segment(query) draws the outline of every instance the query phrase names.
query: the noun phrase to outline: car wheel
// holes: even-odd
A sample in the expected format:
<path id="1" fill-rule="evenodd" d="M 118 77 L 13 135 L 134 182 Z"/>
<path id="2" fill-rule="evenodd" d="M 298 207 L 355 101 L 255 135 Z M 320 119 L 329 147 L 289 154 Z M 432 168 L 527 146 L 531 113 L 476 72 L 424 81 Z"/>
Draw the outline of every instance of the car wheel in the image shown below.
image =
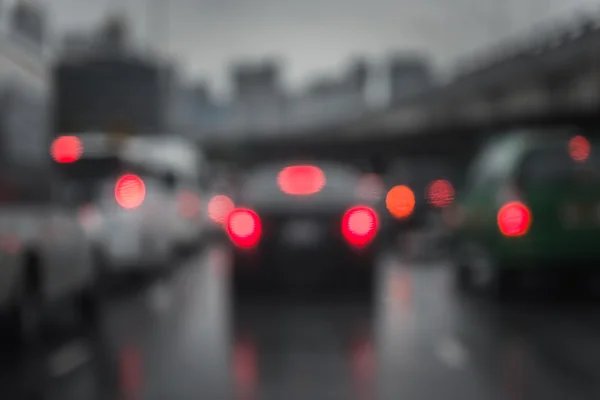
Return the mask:
<path id="1" fill-rule="evenodd" d="M 77 319 L 84 327 L 95 326 L 96 322 L 98 321 L 101 308 L 103 294 L 100 285 L 100 276 L 101 272 L 97 270 L 93 278 L 84 289 L 74 296 L 74 300 L 73 301 Z"/>
<path id="2" fill-rule="evenodd" d="M 513 296 L 516 286 L 516 274 L 505 265 L 501 265 L 491 254 L 485 247 L 477 245 L 471 247 L 470 260 L 469 258 L 470 270 L 470 280 L 474 290 L 491 300 L 505 300 Z"/>
<path id="3" fill-rule="evenodd" d="M 104 251 L 99 250 L 95 250 L 93 253 L 94 255 L 92 260 L 95 277 L 95 286 L 97 287 L 98 291 L 102 292 L 113 288 L 116 282 L 116 278 L 112 272 L 115 270 L 111 267 L 110 262 Z"/>
<path id="4" fill-rule="evenodd" d="M 13 311 L 14 332 L 16 336 L 17 342 L 26 346 L 37 344 L 41 339 L 45 322 L 43 290 L 43 279 L 40 260 L 36 253 L 27 253 L 23 265 L 24 273 L 18 289 L 16 301 Z"/>
<path id="5" fill-rule="evenodd" d="M 473 289 L 473 285 L 471 273 L 469 267 L 461 263 L 457 263 L 457 264 L 453 266 L 453 275 L 454 285 L 457 290 L 462 293 L 471 293 Z"/>

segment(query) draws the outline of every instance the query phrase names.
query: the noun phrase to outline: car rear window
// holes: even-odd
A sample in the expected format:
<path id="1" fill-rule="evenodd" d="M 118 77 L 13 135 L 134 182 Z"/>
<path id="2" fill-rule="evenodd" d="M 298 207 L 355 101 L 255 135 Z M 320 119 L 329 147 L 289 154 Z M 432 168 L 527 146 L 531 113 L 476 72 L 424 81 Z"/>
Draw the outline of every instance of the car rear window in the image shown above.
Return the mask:
<path id="1" fill-rule="evenodd" d="M 247 174 L 242 185 L 240 195 L 244 201 L 289 199 L 289 196 L 282 192 L 277 182 L 278 174 L 285 166 L 264 166 Z M 332 165 L 318 165 L 325 174 L 326 183 L 322 190 L 318 193 L 317 197 L 339 197 L 350 198 L 354 196 L 358 181 L 361 175 L 352 170 L 342 166 Z"/>

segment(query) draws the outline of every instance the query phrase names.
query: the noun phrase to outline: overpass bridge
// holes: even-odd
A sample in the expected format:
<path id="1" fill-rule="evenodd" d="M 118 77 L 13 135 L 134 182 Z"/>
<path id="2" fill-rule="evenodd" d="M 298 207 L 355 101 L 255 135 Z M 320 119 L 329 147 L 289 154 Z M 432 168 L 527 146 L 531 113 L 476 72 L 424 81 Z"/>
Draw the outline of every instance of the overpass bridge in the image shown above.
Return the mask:
<path id="1" fill-rule="evenodd" d="M 596 127 L 600 122 L 600 35 L 600 13 L 568 21 L 513 42 L 501 43 L 494 48 L 463 60 L 457 74 L 451 81 L 379 111 L 358 113 L 346 121 L 308 129 L 291 126 L 271 127 L 271 131 L 250 129 L 232 134 L 210 136 L 242 138 L 234 141 L 214 140 L 204 144 L 209 154 L 219 158 L 232 158 L 245 164 L 272 158 L 314 156 L 370 160 L 380 169 L 394 156 L 419 153 L 454 157 L 464 162 L 487 134 L 517 126 L 538 125 L 577 124 L 588 128 L 591 135 L 596 135 Z"/>

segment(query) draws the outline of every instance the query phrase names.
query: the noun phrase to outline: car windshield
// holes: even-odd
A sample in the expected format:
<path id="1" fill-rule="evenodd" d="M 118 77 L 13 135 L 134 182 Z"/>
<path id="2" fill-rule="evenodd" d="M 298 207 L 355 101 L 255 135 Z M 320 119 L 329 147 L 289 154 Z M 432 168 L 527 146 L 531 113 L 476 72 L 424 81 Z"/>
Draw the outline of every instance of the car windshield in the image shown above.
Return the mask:
<path id="1" fill-rule="evenodd" d="M 587 160 L 583 161 L 575 161 L 564 148 L 548 148 L 535 150 L 527 156 L 523 166 L 523 177 L 526 183 L 545 183 L 576 179 L 584 174 L 598 177 L 600 174 L 600 160 L 593 156 L 593 151 Z"/>

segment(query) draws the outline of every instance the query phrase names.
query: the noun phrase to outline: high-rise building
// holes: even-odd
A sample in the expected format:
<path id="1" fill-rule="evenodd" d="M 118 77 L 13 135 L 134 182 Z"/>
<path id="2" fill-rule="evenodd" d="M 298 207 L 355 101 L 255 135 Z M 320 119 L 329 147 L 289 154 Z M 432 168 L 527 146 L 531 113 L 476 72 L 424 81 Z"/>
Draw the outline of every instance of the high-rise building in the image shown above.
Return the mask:
<path id="1" fill-rule="evenodd" d="M 48 75 L 49 63 L 43 51 L 44 43 L 46 39 L 45 28 L 45 13 L 34 3 L 18 2 L 11 7 L 8 3 L 0 4 L 0 34 L 2 42 L 0 49 L 0 158 L 2 163 L 43 163 L 47 158 L 47 135 L 46 135 L 49 93 Z"/>
<path id="2" fill-rule="evenodd" d="M 71 31 L 66 33 L 62 38 L 60 45 L 60 51 L 63 56 L 76 55 L 82 55 L 93 50 L 93 48 L 95 45 L 95 37 L 88 32 L 75 31 Z"/>
<path id="3" fill-rule="evenodd" d="M 42 47 L 46 39 L 47 21 L 47 17 L 45 12 L 40 5 L 32 1 L 25 0 L 21 0 L 14 5 L 10 19 L 11 29 L 13 33 L 26 38 L 31 42 Z"/>
<path id="4" fill-rule="evenodd" d="M 103 51 L 110 52 L 124 52 L 128 46 L 129 38 L 129 29 L 128 22 L 124 16 L 116 14 L 109 17 L 101 28 L 99 34 L 98 43 Z"/>
<path id="5" fill-rule="evenodd" d="M 261 99 L 278 98 L 281 94 L 280 69 L 278 64 L 274 61 L 265 61 L 267 62 L 256 64 L 247 64 L 249 63 L 240 64 L 234 67 L 232 76 L 235 90 L 236 101 L 243 102 Z"/>
<path id="6" fill-rule="evenodd" d="M 178 125 L 175 101 L 178 94 L 178 72 L 172 63 L 144 53 L 143 49 L 130 45 L 127 21 L 118 14 L 108 18 L 100 28 L 83 34 L 79 32 L 71 35 L 63 44 L 65 51 L 62 56 L 54 65 L 51 78 L 54 90 L 53 134 L 58 135 L 66 132 L 125 130 L 138 134 L 161 134 L 172 130 L 174 125 Z"/>
<path id="7" fill-rule="evenodd" d="M 408 55 L 399 55 L 393 58 L 390 63 L 390 69 L 389 73 L 391 88 L 391 98 L 392 102 L 396 102 L 424 91 L 432 85 L 433 79 L 429 61 L 426 57 L 414 54 Z"/>
<path id="8" fill-rule="evenodd" d="M 284 104 L 284 95 L 282 89 L 279 63 L 272 60 L 268 60 L 262 63 L 244 63 L 234 66 L 232 73 L 235 100 L 234 113 L 235 125 L 244 130 L 266 130 L 280 126 Z"/>
<path id="9" fill-rule="evenodd" d="M 355 59 L 351 64 L 349 70 L 346 75 L 346 79 L 348 86 L 355 90 L 360 94 L 364 95 L 368 81 L 369 77 L 369 64 L 366 58 L 361 57 Z"/>

